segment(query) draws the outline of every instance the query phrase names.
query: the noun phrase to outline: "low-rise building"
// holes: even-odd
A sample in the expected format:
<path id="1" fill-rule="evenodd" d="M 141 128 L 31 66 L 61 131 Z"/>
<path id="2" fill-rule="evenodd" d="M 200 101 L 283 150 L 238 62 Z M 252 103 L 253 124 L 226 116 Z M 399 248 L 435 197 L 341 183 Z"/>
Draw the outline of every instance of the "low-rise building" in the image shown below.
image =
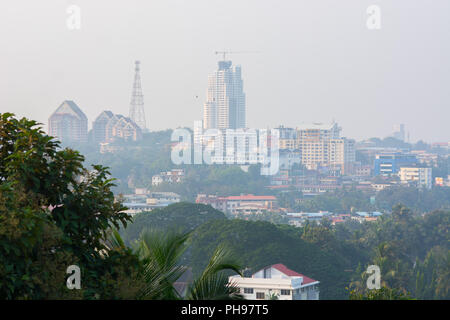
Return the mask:
<path id="1" fill-rule="evenodd" d="M 399 176 L 402 183 L 413 185 L 417 187 L 423 187 L 431 190 L 432 184 L 432 168 L 415 166 L 408 166 L 406 167 L 401 167 L 399 171 Z"/>
<path id="2" fill-rule="evenodd" d="M 164 182 L 169 183 L 180 183 L 184 177 L 184 170 L 182 169 L 172 169 L 172 170 L 165 172 L 160 172 L 159 174 L 152 176 L 152 186 L 156 186 Z"/>
<path id="3" fill-rule="evenodd" d="M 304 225 L 306 221 L 311 222 L 319 222 L 319 224 L 321 220 L 325 218 L 331 218 L 331 217 L 333 213 L 326 211 L 324 212 L 309 212 L 291 213 L 287 213 L 288 223 L 291 225 L 299 227 Z"/>
<path id="4" fill-rule="evenodd" d="M 134 194 L 123 195 L 123 205 L 127 208 L 126 212 L 132 215 L 141 212 L 146 211 L 150 211 L 157 208 L 162 208 L 167 206 L 171 204 L 180 202 L 180 197 L 178 194 L 171 192 L 150 192 L 144 188 L 137 188 Z"/>
<path id="5" fill-rule="evenodd" d="M 357 212 L 350 218 L 353 220 L 355 220 L 361 223 L 364 222 L 373 222 L 377 220 L 382 214 L 381 212 L 375 211 L 373 212 Z"/>
<path id="6" fill-rule="evenodd" d="M 196 199 L 196 203 L 201 203 L 210 205 L 214 208 L 223 212 L 231 214 L 248 213 L 261 213 L 265 211 L 269 211 L 276 208 L 276 197 L 272 196 L 256 196 L 251 194 L 245 195 L 235 196 L 221 197 L 213 196 L 209 195 L 199 194 Z"/>
<path id="7" fill-rule="evenodd" d="M 319 300 L 319 281 L 315 280 L 304 275 L 289 269 L 284 265 L 280 263 L 263 268 L 249 277 L 233 276 L 229 277 L 229 283 L 238 287 L 245 299 L 252 300 L 267 300 L 275 298 L 279 300 Z"/>
<path id="8" fill-rule="evenodd" d="M 416 155 L 398 152 L 393 152 L 391 153 L 384 153 L 376 155 L 374 162 L 374 175 L 388 175 L 397 174 L 401 166 L 407 166 L 415 164 L 418 162 Z"/>

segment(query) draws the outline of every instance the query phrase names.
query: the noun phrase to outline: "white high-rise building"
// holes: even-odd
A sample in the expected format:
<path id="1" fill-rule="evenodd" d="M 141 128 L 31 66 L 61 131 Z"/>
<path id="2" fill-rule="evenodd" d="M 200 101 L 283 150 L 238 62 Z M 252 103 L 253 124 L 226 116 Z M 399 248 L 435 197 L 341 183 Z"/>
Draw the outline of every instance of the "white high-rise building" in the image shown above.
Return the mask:
<path id="1" fill-rule="evenodd" d="M 207 98 L 204 106 L 203 127 L 206 129 L 234 129 L 246 127 L 246 119 L 245 96 L 243 89 L 243 83 L 241 75 L 241 66 L 232 66 L 232 61 L 218 61 L 218 70 L 209 76 L 208 81 Z"/>

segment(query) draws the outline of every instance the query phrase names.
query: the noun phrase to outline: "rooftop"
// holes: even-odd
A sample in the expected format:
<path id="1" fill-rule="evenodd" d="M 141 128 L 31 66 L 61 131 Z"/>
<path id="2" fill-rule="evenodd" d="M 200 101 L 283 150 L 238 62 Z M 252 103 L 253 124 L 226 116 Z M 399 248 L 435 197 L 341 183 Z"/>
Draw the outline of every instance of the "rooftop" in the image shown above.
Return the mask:
<path id="1" fill-rule="evenodd" d="M 317 282 L 317 280 L 315 280 L 297 272 L 290 269 L 285 266 L 284 264 L 279 263 L 277 264 L 272 265 L 269 267 L 276 269 L 281 272 L 290 277 L 303 277 L 303 284 L 308 284 L 313 282 Z"/>
<path id="2" fill-rule="evenodd" d="M 273 196 L 257 196 L 250 194 L 246 195 L 234 196 L 225 197 L 222 199 L 229 200 L 270 200 L 275 201 L 277 197 Z"/>

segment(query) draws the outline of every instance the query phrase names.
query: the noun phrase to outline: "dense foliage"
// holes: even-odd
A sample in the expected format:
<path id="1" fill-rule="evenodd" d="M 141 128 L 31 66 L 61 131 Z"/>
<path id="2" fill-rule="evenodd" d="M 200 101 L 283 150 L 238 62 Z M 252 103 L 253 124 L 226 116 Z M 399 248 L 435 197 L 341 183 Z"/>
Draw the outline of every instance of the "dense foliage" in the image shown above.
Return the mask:
<path id="1" fill-rule="evenodd" d="M 232 165 L 187 165 L 175 166 L 171 160 L 171 149 L 172 145 L 171 136 L 172 130 L 144 133 L 142 141 L 116 141 L 111 146 L 117 150 L 113 152 L 100 153 L 98 146 L 77 146 L 85 155 L 87 164 L 97 163 L 111 168 L 111 173 L 117 180 L 116 192 L 129 193 L 135 187 L 145 187 L 155 191 L 171 191 L 180 194 L 183 200 L 194 201 L 197 193 L 205 193 L 225 195 L 231 195 L 243 193 L 266 193 L 264 186 L 268 184 L 267 178 L 260 175 L 260 166 L 252 165 L 246 173 L 239 167 Z M 185 170 L 185 177 L 182 183 L 176 184 L 164 183 L 160 186 L 152 187 L 152 176 L 175 168 L 181 168 Z"/>
<path id="2" fill-rule="evenodd" d="M 172 299 L 183 298 L 175 293 L 174 284 L 186 269 L 180 265 L 180 258 L 186 247 L 187 234 L 180 234 L 157 236 L 150 232 L 144 232 L 137 243 L 138 248 L 133 250 L 125 245 L 115 228 L 126 227 L 130 219 L 120 202 L 116 202 L 111 189 L 114 185 L 106 168 L 95 164 L 90 171 L 83 166 L 83 156 L 71 149 L 61 149 L 58 142 L 43 133 L 36 122 L 25 119 L 15 119 L 12 114 L 0 114 L 0 299 Z M 222 248 L 218 247 L 210 257 L 208 265 L 189 288 L 186 298 L 195 299 L 240 298 L 234 287 L 228 285 L 225 271 L 239 272 L 239 267 Z M 81 271 L 81 289 L 70 290 L 66 285 L 67 276 L 66 269 L 72 265 L 77 265 Z"/>
<path id="3" fill-rule="evenodd" d="M 183 233 L 193 231 L 194 229 L 210 220 L 224 220 L 226 217 L 222 212 L 203 204 L 197 204 L 182 202 L 159 209 L 155 209 L 149 212 L 143 212 L 135 215 L 132 221 L 127 228 L 120 231 L 125 243 L 130 244 L 139 238 L 142 232 L 146 230 L 169 231 L 175 231 Z"/>
<path id="4" fill-rule="evenodd" d="M 37 123 L 24 118 L 19 120 L 8 114 L 0 114 L 0 280 L 0 297 L 13 299 L 62 298 L 75 296 L 89 298 L 114 298 L 118 293 L 117 281 L 121 276 L 120 271 L 131 273 L 128 267 L 133 259 L 128 250 L 116 251 L 101 254 L 108 229 L 112 226 L 126 225 L 128 218 L 120 203 L 116 203 L 111 189 L 113 184 L 105 167 L 95 166 L 90 171 L 82 166 L 83 158 L 77 151 L 69 149 L 58 150 L 58 142 L 47 136 L 37 127 Z M 74 263 L 82 269 L 83 290 L 79 292 L 70 292 L 65 286 L 66 268 Z"/>
<path id="5" fill-rule="evenodd" d="M 369 264 L 379 265 L 381 272 L 381 282 L 385 287 L 394 289 L 418 299 L 450 299 L 450 253 L 448 228 L 450 224 L 450 211 L 437 211 L 423 215 L 416 216 L 407 208 L 399 205 L 393 208 L 392 215 L 383 217 L 373 224 L 363 224 L 354 234 L 354 243 L 371 252 L 371 260 Z M 358 292 L 364 292 L 365 282 L 367 276 L 364 272 L 365 268 L 360 267 L 356 272 L 351 287 Z"/>
<path id="6" fill-rule="evenodd" d="M 361 223 L 350 221 L 333 226 L 327 220 L 297 228 L 283 224 L 283 217 L 268 213 L 243 219 L 227 219 L 223 213 L 201 204 L 178 203 L 162 209 L 136 215 L 132 222 L 120 202 L 115 201 L 112 189 L 114 185 L 107 168 L 97 165 L 87 168 L 80 153 L 69 148 L 62 149 L 57 141 L 45 135 L 36 122 L 25 119 L 16 119 L 10 114 L 0 114 L 0 299 L 196 299 L 239 298 L 234 288 L 226 285 L 228 272 L 239 272 L 244 266 L 254 271 L 271 264 L 282 263 L 295 270 L 320 281 L 320 298 L 325 299 L 450 299 L 450 257 L 448 228 L 450 224 L 449 188 L 419 190 L 412 188 L 391 188 L 377 194 L 375 202 L 371 202 L 368 194 L 353 190 L 323 195 L 297 204 L 304 211 L 347 211 L 379 209 L 393 211 L 374 222 Z M 187 198 L 198 192 L 208 193 L 210 187 L 226 194 L 263 186 L 257 166 L 251 166 L 247 173 L 236 167 L 211 167 L 188 170 L 186 182 L 179 185 Z M 367 265 L 377 264 L 381 270 L 382 290 L 368 291 L 365 286 Z M 70 290 L 66 288 L 67 267 L 75 264 L 81 268 L 82 290 Z M 190 266 L 196 278 L 183 296 L 175 291 L 174 284 Z M 150 170 L 142 163 L 133 179 L 161 169 L 165 161 L 151 160 L 156 165 Z M 140 145 L 134 145 L 138 154 L 145 154 Z M 123 239 L 115 229 L 121 228 Z M 286 204 L 291 200 L 286 192 Z M 163 142 L 160 151 L 167 147 Z M 254 221 L 262 218 L 271 221 Z M 406 206 L 394 204 L 401 201 Z M 238 264 L 232 257 L 240 258 Z"/>
<path id="7" fill-rule="evenodd" d="M 300 228 L 260 221 L 249 221 L 238 219 L 215 218 L 212 209 L 202 220 L 198 220 L 199 212 L 187 214 L 187 220 L 180 216 L 179 208 L 170 206 L 165 209 L 164 220 L 152 219 L 150 213 L 144 214 L 149 220 L 136 219 L 133 224 L 142 224 L 139 228 L 160 227 L 164 230 L 169 230 L 184 223 L 191 218 L 197 222 L 189 225 L 189 230 L 194 230 L 189 242 L 190 248 L 183 257 L 183 261 L 193 268 L 194 274 L 198 274 L 203 269 L 208 258 L 218 245 L 223 245 L 239 258 L 242 266 L 254 271 L 265 266 L 281 262 L 290 268 L 320 281 L 320 299 L 348 299 L 350 286 L 350 299 L 401 299 L 406 298 L 429 299 L 449 299 L 449 240 L 448 231 L 450 213 L 446 211 L 437 211 L 423 215 L 415 214 L 410 210 L 401 206 L 394 207 L 391 214 L 384 215 L 376 222 L 359 223 L 353 220 L 333 226 L 326 219 L 319 224 L 310 223 Z M 372 264 L 380 265 L 383 289 L 376 292 L 365 289 L 366 278 L 365 269 Z M 194 212 L 195 204 L 180 204 L 188 212 Z M 163 217 L 159 211 L 154 217 Z M 251 220 L 256 218 L 251 216 L 244 218 Z"/>
<path id="8" fill-rule="evenodd" d="M 194 201 L 198 194 L 214 194 L 222 196 L 227 196 L 241 194 L 268 194 L 269 192 L 265 187 L 269 182 L 268 177 L 260 175 L 260 166 L 256 165 L 249 166 L 247 172 L 235 165 L 205 165 L 201 166 L 185 166 L 185 177 L 183 181 L 177 184 L 163 184 L 152 188 L 152 190 L 171 191 L 180 194 L 186 201 Z"/>
<path id="9" fill-rule="evenodd" d="M 397 186 L 384 189 L 377 193 L 369 193 L 357 190 L 338 190 L 319 195 L 311 199 L 305 199 L 295 205 L 294 209 L 299 212 L 310 212 L 327 211 L 337 213 L 346 213 L 358 211 L 374 211 L 378 210 L 383 212 L 391 210 L 393 206 L 401 203 L 416 212 L 422 213 L 440 209 L 446 210 L 450 210 L 450 187 L 435 187 L 430 190 L 404 186 Z M 371 203 L 371 196 L 375 201 Z"/>

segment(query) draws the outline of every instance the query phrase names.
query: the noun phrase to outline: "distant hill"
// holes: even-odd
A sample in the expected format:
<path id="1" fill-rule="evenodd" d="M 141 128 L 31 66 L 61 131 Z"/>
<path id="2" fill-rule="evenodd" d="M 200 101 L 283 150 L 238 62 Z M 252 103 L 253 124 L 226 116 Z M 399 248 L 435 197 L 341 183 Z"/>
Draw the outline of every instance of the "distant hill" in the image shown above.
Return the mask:
<path id="1" fill-rule="evenodd" d="M 121 233 L 125 241 L 128 245 L 138 238 L 144 229 L 153 229 L 166 231 L 170 230 L 174 230 L 182 232 L 192 231 L 199 226 L 211 220 L 225 220 L 226 216 L 220 211 L 215 209 L 208 205 L 184 202 L 180 202 L 160 209 L 156 209 L 148 212 L 143 212 L 134 216 L 133 221 L 126 229 L 121 231 Z"/>

